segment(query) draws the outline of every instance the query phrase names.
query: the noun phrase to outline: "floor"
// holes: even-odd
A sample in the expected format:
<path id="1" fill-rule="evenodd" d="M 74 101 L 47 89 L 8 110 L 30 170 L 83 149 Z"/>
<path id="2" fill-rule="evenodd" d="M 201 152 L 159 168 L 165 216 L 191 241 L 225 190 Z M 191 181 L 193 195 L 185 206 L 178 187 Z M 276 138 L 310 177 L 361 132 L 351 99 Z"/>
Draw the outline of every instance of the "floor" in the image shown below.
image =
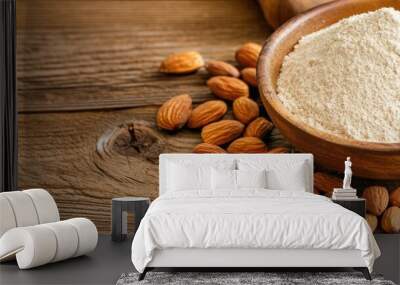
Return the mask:
<path id="1" fill-rule="evenodd" d="M 87 256 L 83 256 L 76 258 L 28 270 L 19 270 L 17 266 L 16 262 L 11 262 L 0 264 L 0 285 L 14 285 L 27 284 L 31 285 L 56 284 L 115 284 L 122 273 L 135 271 L 130 259 L 130 248 L 132 239 L 121 242 L 112 242 L 110 235 L 100 235 L 98 244 L 96 250 Z M 351 270 L 346 268 L 311 268 L 281 269 L 273 268 L 265 271 L 329 271 L 346 271 Z M 180 271 L 208 271 L 211 269 L 205 268 L 190 269 L 180 268 Z M 223 268 L 218 269 L 213 269 L 213 271 L 235 271 L 235 269 Z M 251 269 L 247 268 L 246 271 L 259 271 L 259 269 Z M 164 268 L 159 270 L 173 270 Z"/>
<path id="2" fill-rule="evenodd" d="M 98 245 L 95 251 L 88 255 L 28 270 L 19 270 L 16 261 L 0 264 L 0 285 L 14 285 L 27 284 L 32 285 L 41 284 L 115 284 L 122 273 L 131 272 L 135 270 L 130 259 L 130 250 L 132 238 L 122 242 L 112 242 L 110 235 L 100 235 Z M 396 249 L 387 242 L 382 242 L 383 238 L 393 240 L 398 247 L 398 236 L 392 235 L 378 235 L 376 237 L 383 254 L 386 258 L 381 257 L 376 261 L 375 272 L 383 274 L 387 280 L 399 281 L 399 273 L 390 271 L 389 269 L 397 266 L 395 261 L 397 260 Z M 287 271 L 309 271 L 314 272 L 323 271 L 327 272 L 344 271 L 351 271 L 350 268 L 278 268 L 272 268 L 264 271 L 286 272 Z M 180 268 L 179 271 L 209 271 L 206 268 L 188 269 Z M 219 270 L 224 271 L 229 271 L 233 269 L 224 268 Z M 219 271 L 214 268 L 213 271 Z M 394 250 L 394 254 L 390 254 Z"/>
<path id="3" fill-rule="evenodd" d="M 16 262 L 11 262 L 0 264 L 0 285 L 30 284 L 34 285 L 41 284 L 115 284 L 122 273 L 127 272 L 132 272 L 134 269 L 130 259 L 130 252 L 131 240 L 127 240 L 123 242 L 112 242 L 110 235 L 101 235 L 96 250 L 87 256 L 83 256 L 68 260 L 28 270 L 19 270 L 17 266 Z"/>

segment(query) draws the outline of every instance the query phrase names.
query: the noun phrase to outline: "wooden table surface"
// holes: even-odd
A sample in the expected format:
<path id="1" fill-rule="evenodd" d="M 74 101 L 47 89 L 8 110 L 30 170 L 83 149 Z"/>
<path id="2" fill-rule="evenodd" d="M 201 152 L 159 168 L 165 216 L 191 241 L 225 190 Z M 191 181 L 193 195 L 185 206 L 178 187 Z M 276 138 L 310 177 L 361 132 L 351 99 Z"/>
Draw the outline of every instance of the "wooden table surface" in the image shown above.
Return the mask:
<path id="1" fill-rule="evenodd" d="M 255 0 L 166 1 L 60 0 L 17 0 L 17 77 L 19 120 L 19 188 L 38 187 L 46 188 L 54 195 L 63 219 L 82 215 L 93 220 L 101 232 L 109 232 L 110 225 L 111 198 L 128 195 L 155 198 L 158 192 L 158 155 L 163 152 L 189 152 L 200 140 L 199 132 L 185 131 L 171 135 L 154 129 L 154 117 L 159 105 L 172 96 L 183 93 L 191 94 L 195 104 L 213 97 L 204 83 L 208 76 L 204 71 L 197 74 L 182 76 L 166 76 L 158 72 L 159 63 L 167 54 L 181 50 L 196 50 L 202 53 L 206 59 L 219 59 L 233 62 L 235 50 L 244 42 L 251 41 L 262 43 L 271 32 Z"/>
<path id="2" fill-rule="evenodd" d="M 205 85 L 208 75 L 204 70 L 196 74 L 181 76 L 167 76 L 158 72 L 159 63 L 167 54 L 181 50 L 198 50 L 207 59 L 219 59 L 234 63 L 234 52 L 239 46 L 248 41 L 263 43 L 272 31 L 267 25 L 256 0 L 198 0 L 156 1 L 150 0 L 136 1 L 120 0 L 17 0 L 17 80 L 19 120 L 19 188 L 41 187 L 50 191 L 58 204 L 62 219 L 83 216 L 93 220 L 101 232 L 110 232 L 111 198 L 125 196 L 141 196 L 155 198 L 158 194 L 158 154 L 168 152 L 191 152 L 194 145 L 200 142 L 199 132 L 187 130 L 174 134 L 158 131 L 154 125 L 156 111 L 165 100 L 175 95 L 186 93 L 191 95 L 195 104 L 213 97 Z M 400 181 L 387 182 L 359 180 L 355 178 L 353 185 L 359 189 L 372 184 L 387 185 L 391 190 L 400 185 Z M 288 145 L 275 128 L 267 142 L 269 146 Z"/>

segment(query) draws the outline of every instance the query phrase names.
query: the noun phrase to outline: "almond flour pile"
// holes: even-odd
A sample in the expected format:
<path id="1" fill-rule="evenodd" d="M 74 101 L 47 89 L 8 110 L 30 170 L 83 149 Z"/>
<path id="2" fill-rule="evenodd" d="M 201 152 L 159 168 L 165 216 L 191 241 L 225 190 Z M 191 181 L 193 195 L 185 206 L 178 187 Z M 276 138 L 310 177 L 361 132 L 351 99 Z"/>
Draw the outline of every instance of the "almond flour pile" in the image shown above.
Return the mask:
<path id="1" fill-rule="evenodd" d="M 400 12 L 390 8 L 384 8 L 373 12 L 357 15 L 343 20 L 329 27 L 304 37 L 299 42 L 293 51 L 284 60 L 278 82 L 278 95 L 285 107 L 301 121 L 317 129 L 343 137 L 363 141 L 389 143 L 400 142 Z"/>

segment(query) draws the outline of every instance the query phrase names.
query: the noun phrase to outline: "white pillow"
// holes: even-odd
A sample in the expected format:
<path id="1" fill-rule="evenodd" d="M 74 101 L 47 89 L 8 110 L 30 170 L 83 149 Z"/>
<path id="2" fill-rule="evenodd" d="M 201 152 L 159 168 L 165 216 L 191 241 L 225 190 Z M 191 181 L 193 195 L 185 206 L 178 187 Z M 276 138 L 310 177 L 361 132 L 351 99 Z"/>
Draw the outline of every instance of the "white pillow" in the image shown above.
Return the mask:
<path id="1" fill-rule="evenodd" d="M 177 164 L 182 165 L 186 167 L 211 167 L 219 169 L 233 169 L 231 170 L 237 169 L 236 166 L 236 160 L 234 159 L 213 159 L 201 158 L 201 159 L 197 157 L 196 159 L 185 158 L 181 158 L 173 159 L 169 160 L 167 164 L 168 166 L 171 164 Z"/>
<path id="2" fill-rule="evenodd" d="M 220 169 L 212 168 L 212 188 L 213 190 L 217 190 L 221 189 L 230 191 L 235 190 L 236 190 L 237 186 L 236 179 L 236 170 L 224 169 Z"/>
<path id="3" fill-rule="evenodd" d="M 258 171 L 254 170 L 248 171 L 250 170 L 236 170 L 236 175 L 237 187 L 240 188 L 267 188 L 267 180 L 266 169 Z"/>
<path id="4" fill-rule="evenodd" d="M 183 191 L 192 190 L 211 189 L 211 167 L 203 166 L 186 166 L 181 164 L 169 163 L 168 168 L 168 181 L 167 179 L 168 187 L 168 191 Z"/>
<path id="5" fill-rule="evenodd" d="M 265 170 L 256 171 L 236 170 L 217 169 L 213 168 L 212 171 L 212 186 L 213 190 L 226 190 L 233 191 L 242 188 L 267 188 L 267 179 Z"/>
<path id="6" fill-rule="evenodd" d="M 307 166 L 303 161 L 302 163 L 298 163 L 294 164 L 289 167 L 284 167 L 271 169 L 267 170 L 267 185 L 268 189 L 279 190 L 299 191 L 306 192 L 308 183 Z"/>
<path id="7" fill-rule="evenodd" d="M 249 170 L 253 171 L 263 169 L 267 171 L 266 177 L 268 189 L 277 190 L 303 191 L 307 191 L 311 182 L 309 179 L 309 169 L 306 161 L 295 161 L 278 159 L 274 161 L 268 161 L 260 159 L 238 159 L 238 166 L 239 170 Z"/>

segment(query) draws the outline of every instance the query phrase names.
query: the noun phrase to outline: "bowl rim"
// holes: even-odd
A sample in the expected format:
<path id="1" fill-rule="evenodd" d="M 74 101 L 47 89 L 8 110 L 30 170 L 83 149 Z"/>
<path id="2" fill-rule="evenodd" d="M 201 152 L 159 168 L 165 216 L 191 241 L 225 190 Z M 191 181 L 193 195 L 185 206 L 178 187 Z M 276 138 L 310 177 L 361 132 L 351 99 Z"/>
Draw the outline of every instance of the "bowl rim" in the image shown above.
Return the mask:
<path id="1" fill-rule="evenodd" d="M 310 136 L 314 138 L 345 147 L 362 150 L 367 150 L 383 152 L 400 152 L 400 142 L 390 143 L 357 140 L 344 137 L 319 130 L 301 121 L 288 111 L 285 106 L 281 102 L 273 85 L 269 70 L 270 70 L 272 65 L 270 61 L 276 51 L 279 47 L 279 43 L 284 39 L 290 31 L 295 30 L 295 26 L 300 26 L 322 12 L 325 13 L 347 5 L 354 5 L 354 0 L 343 0 L 337 1 L 329 2 L 313 8 L 290 19 L 272 33 L 264 43 L 261 50 L 257 66 L 257 78 L 260 95 L 265 107 L 269 106 L 291 125 Z M 371 1 L 369 0 L 361 0 L 359 3 Z"/>

